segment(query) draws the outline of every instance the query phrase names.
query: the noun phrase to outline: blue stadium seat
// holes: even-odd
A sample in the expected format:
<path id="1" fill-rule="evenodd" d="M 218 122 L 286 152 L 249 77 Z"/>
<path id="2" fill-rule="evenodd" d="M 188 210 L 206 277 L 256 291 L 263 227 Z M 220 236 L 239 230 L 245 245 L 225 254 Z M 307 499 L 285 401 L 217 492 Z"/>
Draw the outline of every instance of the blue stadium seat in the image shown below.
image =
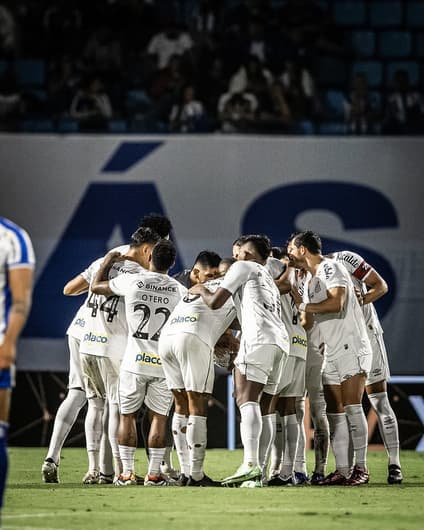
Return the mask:
<path id="1" fill-rule="evenodd" d="M 30 132 L 39 133 L 43 132 L 48 133 L 54 131 L 54 125 L 52 120 L 48 119 L 38 119 L 40 120 L 32 119 L 27 119 L 29 120 L 24 120 L 20 122 L 19 127 L 22 132 Z"/>
<path id="2" fill-rule="evenodd" d="M 332 57 L 319 57 L 316 63 L 316 69 L 317 81 L 320 86 L 326 86 L 343 87 L 346 83 L 348 75 L 346 62 Z"/>
<path id="3" fill-rule="evenodd" d="M 364 73 L 367 77 L 369 86 L 374 87 L 380 86 L 382 82 L 383 72 L 382 64 L 377 61 L 361 61 L 353 64 L 352 70 L 352 74 L 360 73 Z"/>
<path id="4" fill-rule="evenodd" d="M 398 62 L 391 62 L 387 65 L 386 72 L 386 83 L 388 86 L 392 83 L 394 73 L 398 70 L 406 70 L 408 73 L 411 86 L 418 86 L 420 74 L 419 70 L 419 66 L 416 62 L 410 61 L 400 61 Z"/>
<path id="5" fill-rule="evenodd" d="M 422 1 L 408 1 L 406 8 L 406 22 L 408 27 L 424 27 L 424 2 Z"/>
<path id="6" fill-rule="evenodd" d="M 370 4 L 370 25 L 373 27 L 396 27 L 401 25 L 402 21 L 402 2 L 395 0 L 373 0 Z"/>
<path id="7" fill-rule="evenodd" d="M 127 110 L 131 113 L 138 113 L 136 112 L 142 113 L 146 111 L 151 105 L 151 101 L 147 93 L 143 90 L 129 90 L 126 95 L 126 106 Z"/>
<path id="8" fill-rule="evenodd" d="M 410 32 L 406 31 L 385 31 L 380 33 L 379 40 L 379 49 L 381 57 L 406 57 L 410 55 L 412 47 L 412 40 Z"/>
<path id="9" fill-rule="evenodd" d="M 365 57 L 369 57 L 373 55 L 375 51 L 375 33 L 372 31 L 352 31 L 348 37 L 350 46 L 355 53 L 359 56 Z"/>
<path id="10" fill-rule="evenodd" d="M 128 131 L 128 126 L 126 120 L 120 120 L 116 119 L 114 120 L 110 120 L 108 123 L 108 130 L 110 133 L 114 133 L 118 134 L 127 133 Z"/>
<path id="11" fill-rule="evenodd" d="M 45 65 L 43 61 L 33 60 L 18 60 L 15 64 L 15 68 L 17 79 L 18 84 L 22 87 L 30 86 L 33 87 L 43 87 L 45 80 Z"/>
<path id="12" fill-rule="evenodd" d="M 343 119 L 345 111 L 344 109 L 345 97 L 343 91 L 333 90 L 328 90 L 325 94 L 324 98 L 325 112 L 328 117 L 334 119 Z"/>
<path id="13" fill-rule="evenodd" d="M 358 0 L 343 0 L 334 2 L 333 7 L 333 16 L 334 20 L 337 25 L 350 26 L 361 26 L 365 24 L 365 14 L 366 16 L 365 2 Z"/>
<path id="14" fill-rule="evenodd" d="M 3 60 L 1 60 L 0 63 L 0 76 L 4 74 L 7 69 L 8 65 L 8 62 Z"/>
<path id="15" fill-rule="evenodd" d="M 347 133 L 347 128 L 345 123 L 341 122 L 322 122 L 318 128 L 318 134 L 323 135 L 343 135 Z"/>
<path id="16" fill-rule="evenodd" d="M 57 131 L 60 133 L 78 133 L 79 131 L 79 122 L 76 120 L 69 118 L 62 118 L 58 121 L 57 126 Z"/>

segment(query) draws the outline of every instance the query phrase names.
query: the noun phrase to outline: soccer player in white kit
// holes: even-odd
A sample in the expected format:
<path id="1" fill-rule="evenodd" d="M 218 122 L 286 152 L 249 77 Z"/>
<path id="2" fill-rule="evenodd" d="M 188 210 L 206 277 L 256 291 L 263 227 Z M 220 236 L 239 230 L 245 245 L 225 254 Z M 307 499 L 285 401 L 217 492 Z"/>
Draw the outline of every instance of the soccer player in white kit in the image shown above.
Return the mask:
<path id="1" fill-rule="evenodd" d="M 134 466 L 134 457 L 137 445 L 136 417 L 144 401 L 152 414 L 151 424 L 148 442 L 149 448 L 149 468 L 144 482 L 145 486 L 161 486 L 168 485 L 168 481 L 160 472 L 160 465 L 164 458 L 166 446 L 166 428 L 167 418 L 172 402 L 172 394 L 167 388 L 161 361 L 158 352 L 158 343 L 160 334 L 172 311 L 186 291 L 180 283 L 166 274 L 175 261 L 176 251 L 174 245 L 169 240 L 161 240 L 151 250 L 150 271 L 141 270 L 135 275 L 121 275 L 109 281 L 104 280 L 115 261 L 134 259 L 144 267 L 146 263 L 136 247 L 131 246 L 129 252 L 124 257 L 116 253 L 110 253 L 103 263 L 92 286 L 94 292 L 105 295 L 115 294 L 124 297 L 128 324 L 128 340 L 121 366 L 119 378 L 119 400 L 121 419 L 119 434 L 119 448 L 124 471 L 118 478 L 117 485 L 137 485 Z"/>
<path id="2" fill-rule="evenodd" d="M 377 414 L 380 433 L 388 455 L 388 476 L 387 480 L 389 484 L 400 484 L 403 479 L 399 456 L 399 438 L 397 418 L 390 404 L 387 392 L 387 384 L 390 374 L 386 350 L 383 335 L 383 330 L 373 303 L 389 291 L 387 284 L 377 271 L 363 259 L 360 255 L 350 251 L 344 250 L 335 253 L 329 256 L 344 266 L 350 274 L 355 287 L 360 294 L 360 301 L 364 315 L 368 334 L 372 348 L 372 366 L 366 382 L 366 390 L 370 403 Z"/>
<path id="3" fill-rule="evenodd" d="M 207 422 L 208 402 L 212 394 L 214 382 L 214 361 L 213 354 L 215 345 L 220 337 L 230 326 L 236 317 L 236 309 L 230 297 L 218 310 L 212 310 L 206 305 L 201 297 L 187 295 L 176 306 L 162 332 L 159 343 L 159 352 L 166 378 L 168 388 L 172 390 L 179 413 L 173 422 L 175 445 L 179 454 L 182 474 L 188 478 L 187 486 L 213 487 L 220 486 L 219 482 L 214 481 L 205 475 L 203 467 L 207 440 Z M 204 284 L 207 289 L 214 293 L 220 286 L 223 279 L 215 279 Z M 187 436 L 183 436 L 182 421 L 185 425 Z"/>
<path id="4" fill-rule="evenodd" d="M 259 401 L 268 404 L 268 413 L 273 415 L 278 398 L 279 385 L 289 349 L 289 342 L 287 332 L 281 320 L 280 295 L 273 279 L 264 266 L 272 248 L 267 236 L 251 235 L 244 237 L 238 253 L 238 261 L 230 267 L 221 285 L 214 294 L 203 285 L 199 284 L 190 289 L 190 294 L 200 294 L 207 305 L 213 309 L 218 309 L 232 296 L 236 307 L 242 333 L 239 353 L 235 360 L 235 379 L 236 399 L 241 415 L 241 436 L 244 449 L 244 461 L 235 474 L 223 480 L 223 485 L 236 485 L 245 482 L 255 484 L 262 479 L 262 471 L 259 465 L 259 446 L 262 428 L 262 416 Z M 266 435 L 270 446 L 276 433 L 267 430 Z"/>
<path id="5" fill-rule="evenodd" d="M 9 424 L 9 415 L 11 392 L 14 385 L 14 366 L 17 341 L 26 322 L 31 305 L 33 278 L 33 271 L 35 264 L 35 258 L 32 243 L 26 231 L 8 219 L 0 216 L 0 516 L 2 511 L 4 491 L 6 484 L 8 465 L 7 443 Z"/>
<path id="6" fill-rule="evenodd" d="M 296 481 L 294 475 L 294 468 L 296 453 L 300 432 L 300 428 L 296 412 L 296 401 L 304 396 L 305 388 L 305 371 L 307 348 L 307 339 L 306 332 L 301 323 L 301 315 L 290 294 L 282 292 L 281 297 L 282 320 L 288 331 L 290 343 L 289 355 L 282 378 L 281 386 L 283 387 L 280 393 L 277 408 L 278 414 L 277 419 L 281 424 L 281 432 L 282 442 L 279 448 L 274 447 L 274 453 L 278 450 L 280 454 L 274 456 L 274 460 L 271 464 L 271 477 L 268 482 L 268 486 L 277 486 L 294 485 Z M 295 283 L 295 271 L 292 267 L 288 267 L 288 258 L 286 264 L 287 268 L 284 275 L 289 287 Z M 284 457 L 281 463 L 281 456 Z"/>
<path id="7" fill-rule="evenodd" d="M 371 367 L 372 354 L 364 319 L 350 278 L 345 268 L 332 260 L 326 259 L 321 255 L 321 241 L 318 235 L 310 231 L 293 234 L 288 246 L 289 257 L 296 267 L 305 269 L 312 275 L 306 287 L 309 302 L 305 303 L 297 289 L 293 289 L 292 293 L 296 304 L 301 311 L 314 314 L 327 348 L 325 365 L 323 375 L 324 390 L 327 404 L 327 411 L 332 437 L 332 445 L 336 460 L 336 471 L 320 482 L 320 485 L 358 485 L 368 482 L 369 475 L 366 463 L 367 443 L 367 423 L 361 403 L 366 379 Z M 352 472 L 350 468 L 348 451 L 349 441 L 348 423 L 351 428 L 353 446 L 356 462 Z"/>

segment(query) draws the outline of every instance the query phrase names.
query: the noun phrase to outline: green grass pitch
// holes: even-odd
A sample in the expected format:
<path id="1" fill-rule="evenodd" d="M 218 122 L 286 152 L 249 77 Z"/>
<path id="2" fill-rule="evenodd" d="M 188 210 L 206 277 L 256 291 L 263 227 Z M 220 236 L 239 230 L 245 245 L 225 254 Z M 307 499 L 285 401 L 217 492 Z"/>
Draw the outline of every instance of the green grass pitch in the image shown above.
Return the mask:
<path id="1" fill-rule="evenodd" d="M 61 484 L 42 484 L 40 471 L 45 452 L 45 448 L 11 448 L 8 486 L 2 520 L 4 530 L 19 528 L 23 530 L 89 530 L 114 529 L 225 530 L 266 529 L 281 530 L 355 529 L 362 530 L 404 530 L 424 528 L 424 454 L 406 451 L 401 454 L 405 482 L 399 486 L 389 486 L 386 482 L 387 462 L 385 452 L 369 452 L 370 484 L 356 488 L 340 487 L 323 488 L 310 486 L 254 489 L 202 488 L 145 488 L 141 486 L 123 487 L 92 485 L 82 485 L 81 480 L 86 470 L 86 455 L 84 449 L 64 449 L 60 469 Z M 208 450 L 205 469 L 212 478 L 219 479 L 232 473 L 241 461 L 242 451 Z M 137 472 L 142 475 L 146 468 L 145 452 L 141 449 L 137 452 Z M 311 469 L 313 454 L 308 454 L 309 469 Z M 330 458 L 329 470 L 333 470 L 333 462 Z"/>

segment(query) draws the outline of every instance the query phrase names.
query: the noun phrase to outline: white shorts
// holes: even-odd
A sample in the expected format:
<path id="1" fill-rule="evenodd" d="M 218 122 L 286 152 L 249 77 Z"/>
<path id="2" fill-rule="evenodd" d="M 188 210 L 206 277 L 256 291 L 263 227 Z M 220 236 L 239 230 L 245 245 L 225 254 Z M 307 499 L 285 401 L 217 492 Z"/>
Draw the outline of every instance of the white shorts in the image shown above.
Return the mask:
<path id="1" fill-rule="evenodd" d="M 82 372 L 80 354 L 79 352 L 80 340 L 72 336 L 68 335 L 68 344 L 70 355 L 69 374 L 68 385 L 68 389 L 85 389 L 84 380 Z"/>
<path id="2" fill-rule="evenodd" d="M 245 375 L 247 380 L 264 384 L 263 391 L 271 395 L 277 395 L 281 390 L 281 382 L 282 376 L 288 356 L 279 346 L 271 344 L 264 345 L 252 351 L 246 352 L 245 343 L 242 338 L 239 351 L 234 363 L 241 374 Z"/>
<path id="3" fill-rule="evenodd" d="M 118 404 L 118 384 L 120 360 L 107 357 L 103 357 L 82 353 L 80 353 L 81 365 L 86 393 L 88 399 L 95 397 L 106 399 L 111 403 Z"/>
<path id="4" fill-rule="evenodd" d="M 351 353 L 343 355 L 332 356 L 331 359 L 326 358 L 323 367 L 323 372 L 322 377 L 324 385 L 340 385 L 345 381 L 354 376 L 360 374 L 364 374 L 368 375 L 371 369 L 372 357 L 371 353 L 364 355 L 354 355 Z"/>
<path id="5" fill-rule="evenodd" d="M 121 414 L 132 414 L 138 411 L 141 407 L 143 403 L 151 410 L 156 413 L 166 416 L 168 415 L 173 402 L 173 397 L 172 392 L 168 389 L 165 378 L 160 378 L 148 375 L 140 374 L 136 374 L 125 370 L 121 370 L 119 378 L 119 409 Z"/>
<path id="6" fill-rule="evenodd" d="M 195 334 L 188 333 L 165 337 L 161 337 L 159 344 L 159 355 L 161 360 L 167 383 L 169 389 L 184 389 L 187 391 L 212 394 L 214 382 L 214 372 L 213 353 L 208 345 L 199 339 Z"/>
<path id="7" fill-rule="evenodd" d="M 385 345 L 382 333 L 375 334 L 377 333 L 370 331 L 369 334 L 372 350 L 372 363 L 371 368 L 365 385 L 373 384 L 382 381 L 387 381 L 390 377 L 390 373 Z"/>
<path id="8" fill-rule="evenodd" d="M 299 357 L 291 356 L 289 355 L 283 371 L 281 385 L 283 386 L 280 392 L 280 397 L 301 397 L 304 395 L 305 387 L 305 368 L 306 364 L 305 360 Z"/>

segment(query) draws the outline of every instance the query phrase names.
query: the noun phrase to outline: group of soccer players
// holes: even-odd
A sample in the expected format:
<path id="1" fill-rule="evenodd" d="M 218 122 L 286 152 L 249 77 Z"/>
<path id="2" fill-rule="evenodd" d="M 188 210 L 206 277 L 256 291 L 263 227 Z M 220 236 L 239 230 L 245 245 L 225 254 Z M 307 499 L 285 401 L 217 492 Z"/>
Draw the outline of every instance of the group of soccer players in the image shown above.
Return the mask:
<path id="1" fill-rule="evenodd" d="M 366 484 L 370 478 L 366 462 L 368 433 L 362 402 L 364 389 L 378 416 L 380 430 L 388 455 L 388 483 L 393 484 L 402 482 L 397 421 L 388 399 L 386 384 L 389 374 L 381 327 L 372 303 L 386 293 L 388 287 L 381 276 L 358 255 L 347 250 L 323 257 L 319 235 L 309 231 L 292 234 L 285 249 L 273 249 L 266 235 L 245 235 L 233 242 L 233 258 L 222 258 L 208 249 L 199 253 L 192 268 L 171 277 L 167 273 L 175 264 L 176 250 L 169 238 L 171 224 L 167 218 L 153 214 L 145 217 L 127 245 L 119 247 L 94 262 L 64 286 L 64 295 L 87 295 L 67 332 L 70 352 L 69 392 L 57 413 L 48 453 L 41 469 L 44 482 L 57 482 L 61 448 L 82 407 L 88 403 L 85 427 L 89 469 L 82 481 L 86 484 L 102 484 L 160 486 L 228 486 L 255 487 L 309 484 L 321 486 Z M 235 395 L 241 418 L 240 429 L 244 461 L 235 473 L 219 481 L 206 476 L 203 468 L 207 442 L 207 412 L 215 374 L 214 363 L 233 371 Z M 309 478 L 306 469 L 303 418 L 306 392 L 309 398 L 314 429 L 315 469 Z M 138 446 L 136 420 L 142 412 L 149 466 L 143 479 L 135 473 L 135 453 Z M 329 440 L 336 458 L 336 471 L 325 475 Z M 179 474 L 171 467 L 170 454 L 173 445 L 179 458 Z"/>

